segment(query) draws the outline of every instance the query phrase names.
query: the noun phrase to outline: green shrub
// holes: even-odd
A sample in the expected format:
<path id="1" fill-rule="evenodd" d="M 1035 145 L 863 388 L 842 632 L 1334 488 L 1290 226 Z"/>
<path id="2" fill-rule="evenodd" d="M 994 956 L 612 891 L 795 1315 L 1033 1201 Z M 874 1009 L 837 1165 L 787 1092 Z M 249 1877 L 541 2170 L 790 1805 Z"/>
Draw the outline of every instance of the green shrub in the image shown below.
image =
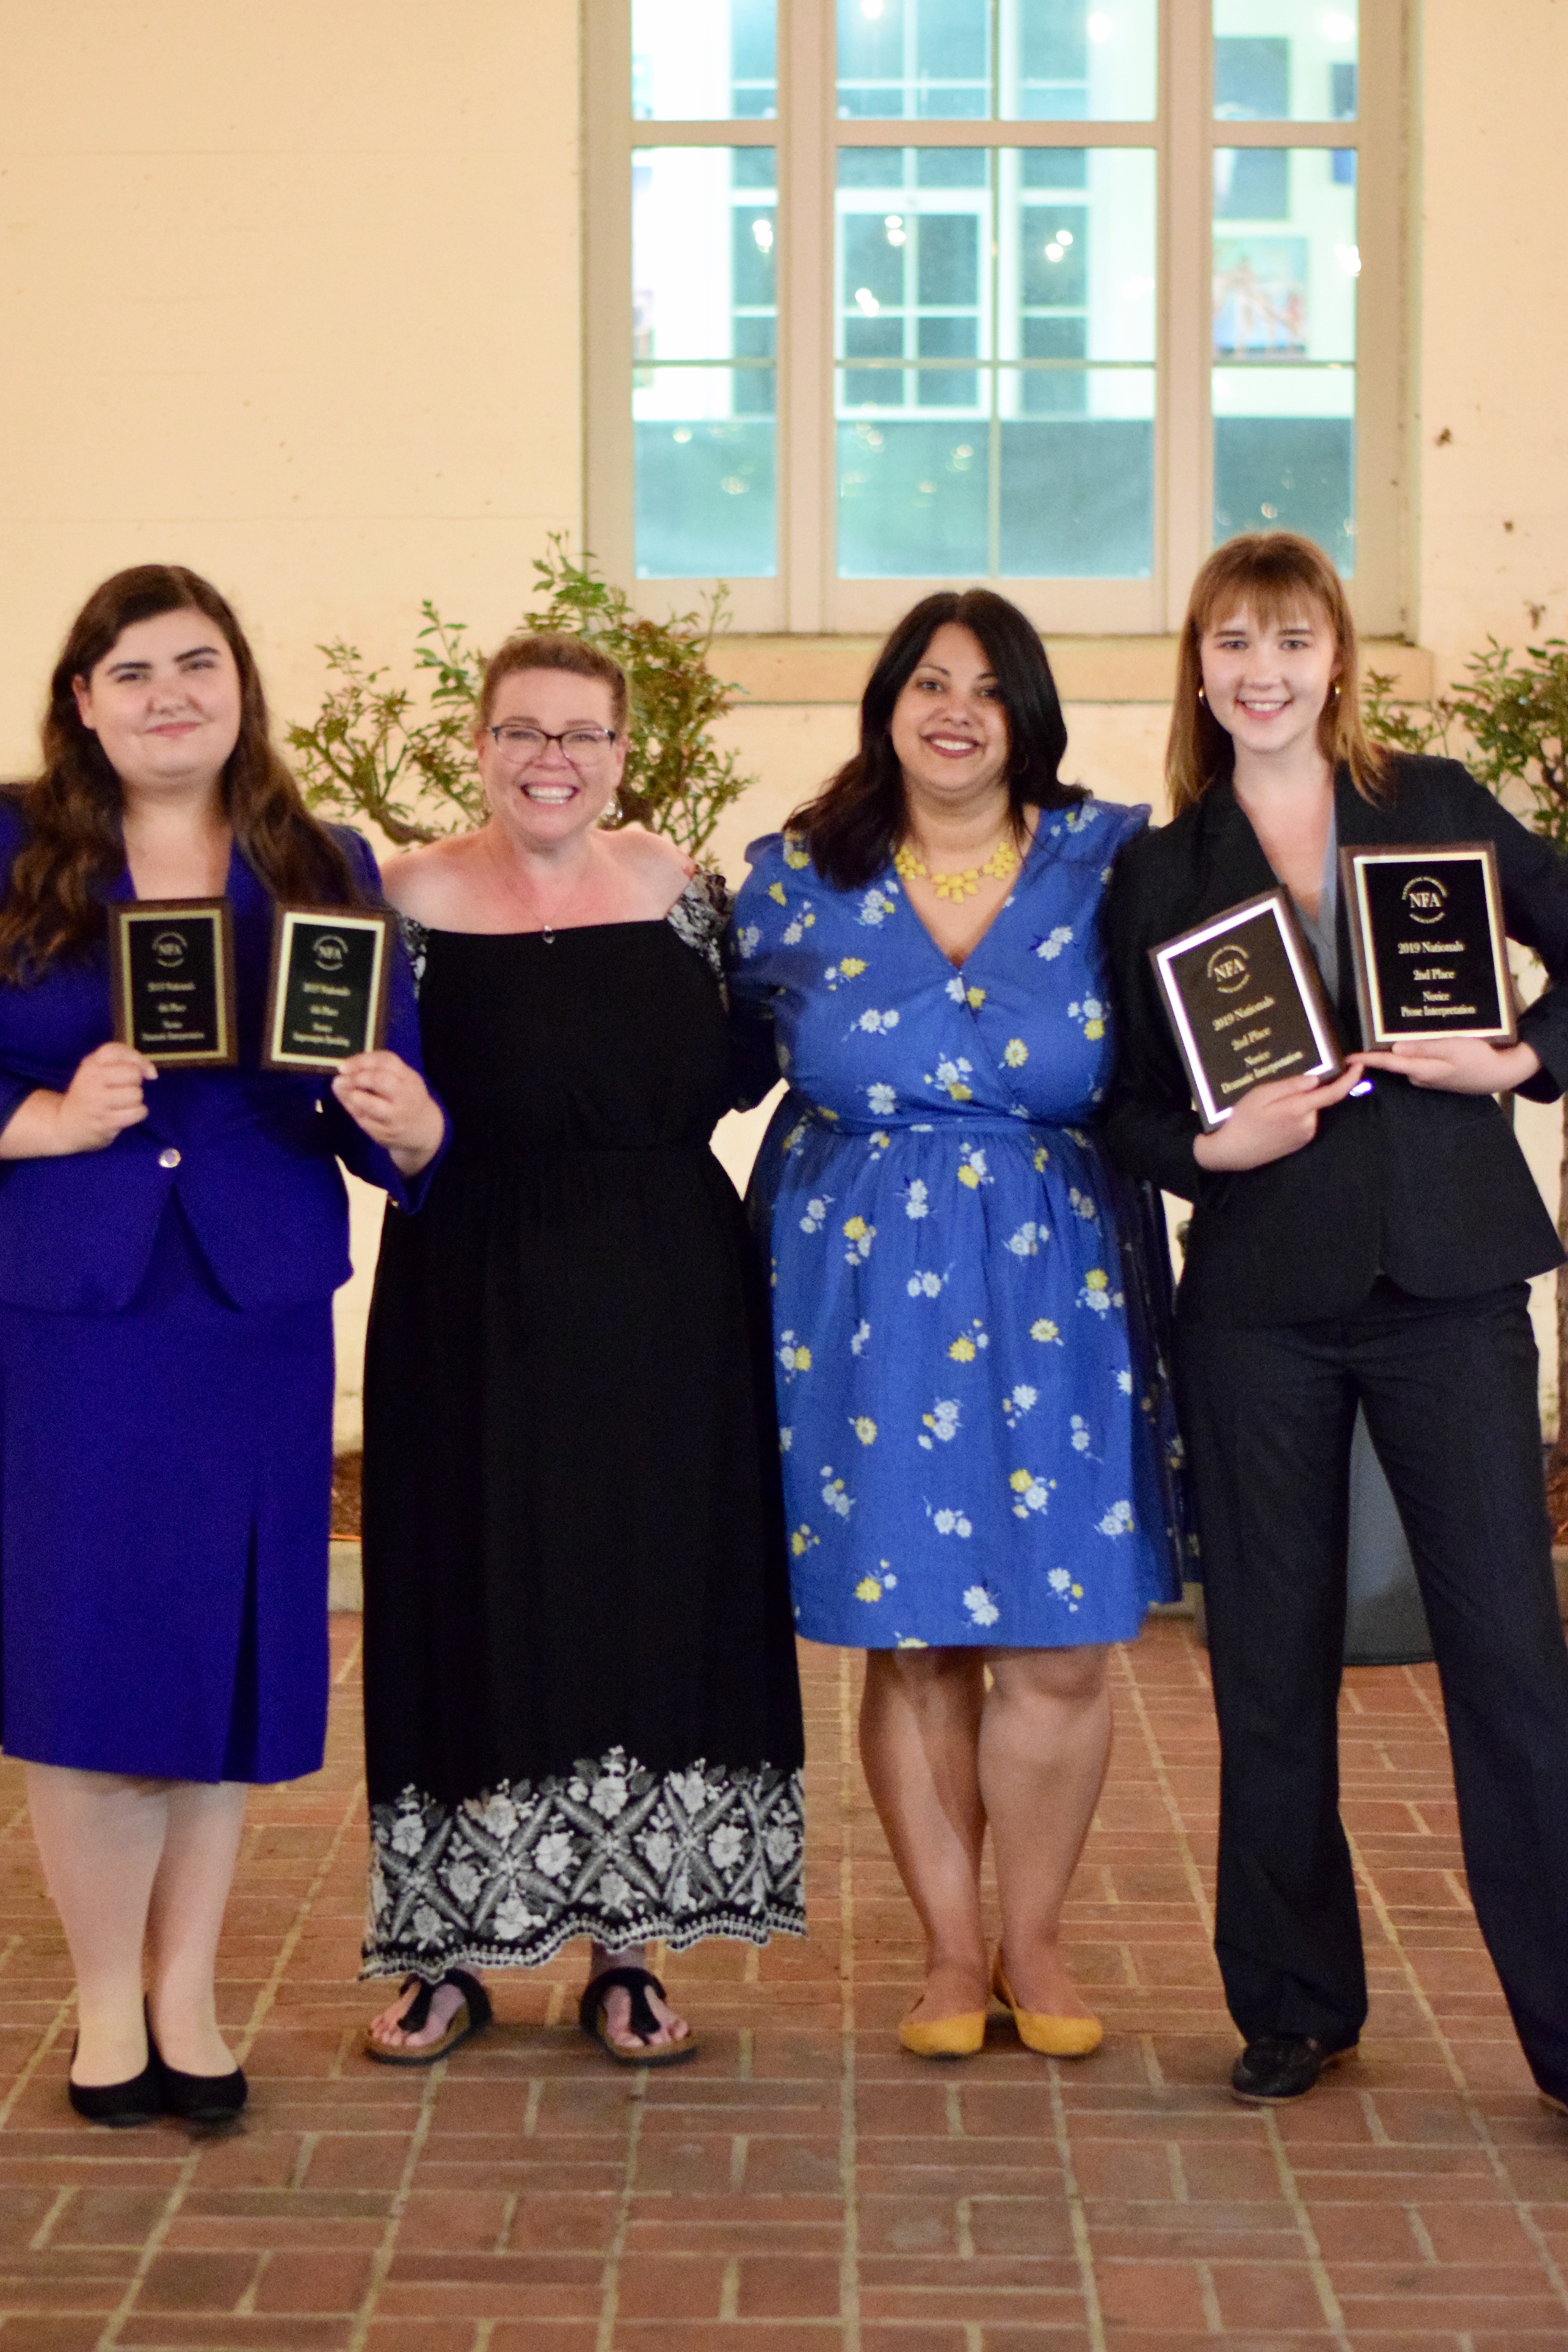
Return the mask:
<path id="1" fill-rule="evenodd" d="M 487 656 L 470 638 L 465 623 L 447 623 L 426 599 L 412 654 L 424 698 L 365 666 L 358 649 L 340 640 L 321 646 L 331 680 L 314 720 L 288 726 L 288 741 L 310 804 L 329 813 L 368 818 L 400 847 L 471 829 L 485 822 L 486 807 L 473 757 L 471 732 Z M 614 821 L 636 820 L 668 835 L 696 858 L 706 851 L 720 815 L 752 781 L 710 740 L 710 729 L 731 707 L 735 688 L 715 677 L 708 659 L 728 610 L 721 587 L 697 611 L 654 622 L 635 612 L 624 592 L 599 576 L 590 556 L 574 563 L 560 535 L 552 535 L 547 557 L 534 559 L 536 591 L 519 629 L 562 631 L 588 637 L 626 669 L 631 691 L 627 760 Z"/>

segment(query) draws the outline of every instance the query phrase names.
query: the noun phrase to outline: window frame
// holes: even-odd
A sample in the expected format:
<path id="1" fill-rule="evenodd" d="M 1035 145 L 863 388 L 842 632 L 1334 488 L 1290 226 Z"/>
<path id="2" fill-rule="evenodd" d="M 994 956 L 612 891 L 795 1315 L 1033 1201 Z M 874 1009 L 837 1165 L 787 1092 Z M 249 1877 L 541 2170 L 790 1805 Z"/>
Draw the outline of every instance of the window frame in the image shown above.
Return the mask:
<path id="1" fill-rule="evenodd" d="M 1147 121 L 883 120 L 837 116 L 837 0 L 778 0 L 778 116 L 700 122 L 633 120 L 630 0 L 583 0 L 584 298 L 584 533 L 597 561 L 650 612 L 692 604 L 714 586 L 711 581 L 635 577 L 631 199 L 631 152 L 651 146 L 771 146 L 778 150 L 777 577 L 727 583 L 731 626 L 744 633 L 819 635 L 879 632 L 944 578 L 839 579 L 836 571 L 834 228 L 837 151 L 841 147 L 1131 147 L 1154 151 L 1157 194 L 1153 562 L 1148 580 L 1002 578 L 990 582 L 1051 635 L 1149 635 L 1178 629 L 1192 577 L 1213 544 L 1213 430 L 1210 411 L 1213 151 L 1217 147 L 1351 148 L 1357 153 L 1356 572 L 1348 587 L 1360 627 L 1374 635 L 1404 635 L 1411 605 L 1406 489 L 1410 435 L 1405 102 L 1409 0 L 1363 0 L 1355 121 L 1216 121 L 1212 110 L 1212 0 L 1159 0 L 1158 116 Z"/>

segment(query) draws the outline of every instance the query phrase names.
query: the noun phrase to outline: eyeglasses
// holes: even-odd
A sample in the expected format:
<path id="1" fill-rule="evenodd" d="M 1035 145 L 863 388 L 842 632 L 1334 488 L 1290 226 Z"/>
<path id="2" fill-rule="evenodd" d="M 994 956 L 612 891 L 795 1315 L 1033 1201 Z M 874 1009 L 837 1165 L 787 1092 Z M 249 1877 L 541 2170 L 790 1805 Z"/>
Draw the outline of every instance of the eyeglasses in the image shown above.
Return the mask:
<path id="1" fill-rule="evenodd" d="M 523 766 L 535 762 L 549 743 L 558 743 L 566 761 L 576 768 L 594 767 L 616 740 L 616 731 L 586 726 L 554 732 L 526 725 L 505 723 L 487 729 L 498 748 L 514 763 Z"/>

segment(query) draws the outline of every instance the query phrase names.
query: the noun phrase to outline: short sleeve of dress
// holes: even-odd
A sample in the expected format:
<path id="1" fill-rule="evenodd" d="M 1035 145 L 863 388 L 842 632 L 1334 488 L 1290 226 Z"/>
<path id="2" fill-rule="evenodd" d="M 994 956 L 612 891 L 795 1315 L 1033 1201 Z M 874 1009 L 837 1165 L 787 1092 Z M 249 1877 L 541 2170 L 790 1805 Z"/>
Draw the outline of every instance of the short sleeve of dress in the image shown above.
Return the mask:
<path id="1" fill-rule="evenodd" d="M 703 869 L 693 876 L 681 895 L 668 910 L 666 919 L 679 938 L 707 962 L 727 998 L 726 976 L 722 949 L 733 903 L 727 887 L 719 873 Z"/>
<path id="2" fill-rule="evenodd" d="M 398 930 L 408 959 L 416 998 L 419 995 L 425 973 L 427 958 L 429 933 L 428 928 L 409 916 L 398 911 L 396 917 Z"/>

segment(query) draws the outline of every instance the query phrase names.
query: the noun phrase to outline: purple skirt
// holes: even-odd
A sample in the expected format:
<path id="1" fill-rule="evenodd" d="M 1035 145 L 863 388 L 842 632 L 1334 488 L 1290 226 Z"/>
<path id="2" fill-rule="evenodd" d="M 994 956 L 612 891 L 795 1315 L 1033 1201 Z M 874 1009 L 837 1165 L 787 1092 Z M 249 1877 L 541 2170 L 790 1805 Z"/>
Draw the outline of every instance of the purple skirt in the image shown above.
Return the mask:
<path id="1" fill-rule="evenodd" d="M 11 1757 L 82 1769 L 196 1781 L 280 1781 L 319 1769 L 322 1759 L 328 1685 L 327 1593 L 333 1360 L 330 1298 L 259 1313 L 237 1310 L 217 1287 L 175 1202 L 170 1202 L 142 1287 L 129 1307 L 113 1315 L 55 1314 L 0 1305 L 0 1743 Z"/>

